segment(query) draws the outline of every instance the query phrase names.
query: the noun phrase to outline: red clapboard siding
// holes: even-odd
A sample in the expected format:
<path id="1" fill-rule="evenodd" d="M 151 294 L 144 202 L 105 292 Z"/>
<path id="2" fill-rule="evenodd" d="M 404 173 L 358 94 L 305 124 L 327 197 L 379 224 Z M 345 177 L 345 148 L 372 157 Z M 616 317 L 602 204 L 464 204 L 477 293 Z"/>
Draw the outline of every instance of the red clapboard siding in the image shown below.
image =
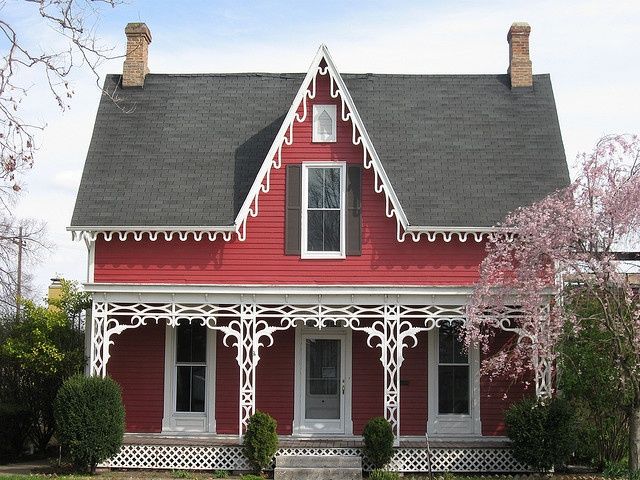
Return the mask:
<path id="1" fill-rule="evenodd" d="M 216 347 L 216 400 L 215 404 L 216 426 L 216 433 L 223 434 L 238 434 L 239 410 L 239 369 L 236 360 L 236 347 L 226 347 L 223 343 L 223 335 L 218 333 Z"/>
<path id="2" fill-rule="evenodd" d="M 294 414 L 295 336 L 295 329 L 290 329 L 282 332 L 277 332 L 273 335 L 274 343 L 272 347 L 260 349 L 260 360 L 256 374 L 256 408 L 269 414 L 276 419 L 278 435 L 291 435 Z"/>
<path id="3" fill-rule="evenodd" d="M 427 415 L 427 405 L 428 357 L 427 353 L 428 335 L 425 331 L 417 335 L 418 343 L 415 348 L 406 347 L 404 351 L 404 362 L 402 366 L 400 375 L 402 383 L 408 382 L 408 385 L 400 385 L 400 431 L 401 435 L 424 435 L 426 427 Z"/>
<path id="4" fill-rule="evenodd" d="M 119 383 L 122 389 L 123 400 L 126 412 L 126 432 L 160 432 L 162 428 L 164 393 L 164 372 L 165 324 L 143 326 L 136 329 L 125 330 L 122 334 L 116 336 L 110 350 L 111 356 L 108 363 L 108 374 Z"/>
<path id="5" fill-rule="evenodd" d="M 354 435 L 361 435 L 365 425 L 371 417 L 384 416 L 384 379 L 382 365 L 380 361 L 380 348 L 370 348 L 366 343 L 367 335 L 363 332 L 354 331 L 352 335 L 352 411 L 353 431 Z"/>
<path id="6" fill-rule="evenodd" d="M 362 255 L 333 260 L 302 259 L 284 255 L 284 235 L 285 165 L 309 160 L 342 161 L 353 164 L 362 164 L 362 145 L 355 146 L 351 144 L 352 132 L 351 123 L 340 120 L 340 102 L 329 97 L 327 77 L 319 77 L 317 98 L 308 104 L 308 112 L 312 111 L 312 103 L 336 104 L 338 112 L 337 143 L 311 143 L 311 113 L 303 123 L 294 123 L 294 144 L 282 148 L 282 169 L 271 169 L 270 192 L 259 194 L 259 216 L 248 220 L 246 241 L 181 241 L 177 238 L 172 241 L 119 241 L 116 236 L 109 242 L 97 239 L 95 255 L 95 281 L 116 283 L 233 284 L 361 284 L 406 285 L 470 285 L 477 279 L 478 266 L 484 255 L 484 245 L 471 240 L 463 243 L 456 240 L 447 243 L 441 240 L 431 243 L 425 240 L 398 242 L 396 238 L 396 220 L 385 217 L 385 195 L 375 193 L 373 170 L 363 170 L 362 197 L 363 244 Z"/>
<path id="7" fill-rule="evenodd" d="M 515 381 L 511 378 L 499 377 L 491 379 L 486 376 L 482 376 L 480 382 L 480 390 L 481 396 L 480 403 L 482 427 L 482 434 L 486 436 L 506 436 L 504 418 L 504 413 L 509 406 L 527 396 L 534 394 L 532 381 L 528 387 L 525 380 Z M 515 334 L 511 332 L 499 331 L 496 336 L 492 341 L 492 345 L 489 352 L 481 356 L 481 361 L 499 350 L 507 341 L 512 340 Z"/>

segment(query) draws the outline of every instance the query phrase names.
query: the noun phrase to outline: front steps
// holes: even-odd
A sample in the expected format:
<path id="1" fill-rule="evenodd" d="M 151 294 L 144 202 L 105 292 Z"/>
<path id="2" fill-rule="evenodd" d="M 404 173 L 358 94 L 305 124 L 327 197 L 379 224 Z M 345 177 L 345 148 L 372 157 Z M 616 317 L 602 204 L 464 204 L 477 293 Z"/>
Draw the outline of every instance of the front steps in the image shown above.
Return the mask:
<path id="1" fill-rule="evenodd" d="M 360 456 L 349 456 L 343 455 L 321 456 L 282 455 L 276 457 L 276 464 L 274 472 L 274 480 L 362 480 L 362 460 Z"/>

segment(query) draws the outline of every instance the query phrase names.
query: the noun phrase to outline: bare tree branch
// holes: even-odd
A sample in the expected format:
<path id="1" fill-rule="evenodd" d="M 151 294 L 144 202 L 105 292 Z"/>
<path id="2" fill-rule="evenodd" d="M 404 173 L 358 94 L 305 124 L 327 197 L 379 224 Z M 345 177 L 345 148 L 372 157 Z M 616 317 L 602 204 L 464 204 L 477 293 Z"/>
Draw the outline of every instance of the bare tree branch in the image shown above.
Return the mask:
<path id="1" fill-rule="evenodd" d="M 0 61 L 0 203 L 7 209 L 10 202 L 5 199 L 20 190 L 20 176 L 34 165 L 35 136 L 45 125 L 31 122 L 21 116 L 20 109 L 31 85 L 25 84 L 24 75 L 26 68 L 36 72 L 62 112 L 69 107 L 68 103 L 74 93 L 69 80 L 72 71 L 79 69 L 91 72 L 99 89 L 101 79 L 98 69 L 105 61 L 119 57 L 112 54 L 113 48 L 100 45 L 96 36 L 96 27 L 102 7 L 116 7 L 122 0 L 21 0 L 13 4 L 22 3 L 25 13 L 35 13 L 64 40 L 63 45 L 58 47 L 53 45 L 41 50 L 28 46 L 24 35 L 5 20 L 0 19 L 0 45 L 8 45 Z M 113 92 L 101 92 L 118 103 Z M 7 4 L 7 0 L 0 0 L 0 11 Z"/>

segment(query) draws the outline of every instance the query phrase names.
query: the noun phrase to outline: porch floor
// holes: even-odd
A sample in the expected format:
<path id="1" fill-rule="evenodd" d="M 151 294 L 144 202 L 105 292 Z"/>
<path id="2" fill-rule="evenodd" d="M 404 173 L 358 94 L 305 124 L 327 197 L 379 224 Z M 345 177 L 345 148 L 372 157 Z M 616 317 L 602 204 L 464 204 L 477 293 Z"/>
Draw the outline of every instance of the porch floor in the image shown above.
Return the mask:
<path id="1" fill-rule="evenodd" d="M 239 442 L 238 436 L 212 435 L 200 435 L 148 433 L 126 433 L 124 439 L 123 444 L 134 445 L 169 445 L 192 446 L 237 446 Z M 284 448 L 361 448 L 363 444 L 362 437 L 343 437 L 307 438 L 287 436 L 279 436 L 279 447 Z M 450 437 L 446 438 L 436 438 L 430 439 L 430 448 L 505 448 L 510 446 L 510 440 L 505 437 L 497 437 L 457 438 Z M 424 437 L 400 437 L 400 448 L 426 448 L 426 441 Z"/>

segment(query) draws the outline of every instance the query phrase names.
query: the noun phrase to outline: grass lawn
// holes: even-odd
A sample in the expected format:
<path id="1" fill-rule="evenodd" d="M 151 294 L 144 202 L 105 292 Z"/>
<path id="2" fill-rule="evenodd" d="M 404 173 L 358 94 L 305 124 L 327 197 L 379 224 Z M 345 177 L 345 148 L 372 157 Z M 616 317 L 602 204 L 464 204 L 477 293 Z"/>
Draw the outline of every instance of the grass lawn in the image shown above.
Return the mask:
<path id="1" fill-rule="evenodd" d="M 172 480 L 180 479 L 191 480 L 208 480 L 218 478 L 226 478 L 230 480 L 258 480 L 262 477 L 251 475 L 244 475 L 240 476 L 232 475 L 225 471 L 212 472 L 168 471 L 151 471 L 100 471 L 93 477 L 88 475 L 48 473 L 24 474 L 6 474 L 0 473 L 0 480 L 88 480 L 92 478 L 99 480 L 116 480 L 139 479 L 157 480 L 161 479 Z M 466 476 L 455 476 L 451 474 L 439 475 L 434 475 L 434 480 L 520 480 L 524 479 L 531 480 L 583 480 L 604 479 L 600 474 L 569 474 L 565 475 L 559 474 L 550 476 L 533 474 L 520 476 L 506 475 Z M 425 480 L 430 477 L 425 474 L 407 474 L 400 478 L 404 480 Z"/>

